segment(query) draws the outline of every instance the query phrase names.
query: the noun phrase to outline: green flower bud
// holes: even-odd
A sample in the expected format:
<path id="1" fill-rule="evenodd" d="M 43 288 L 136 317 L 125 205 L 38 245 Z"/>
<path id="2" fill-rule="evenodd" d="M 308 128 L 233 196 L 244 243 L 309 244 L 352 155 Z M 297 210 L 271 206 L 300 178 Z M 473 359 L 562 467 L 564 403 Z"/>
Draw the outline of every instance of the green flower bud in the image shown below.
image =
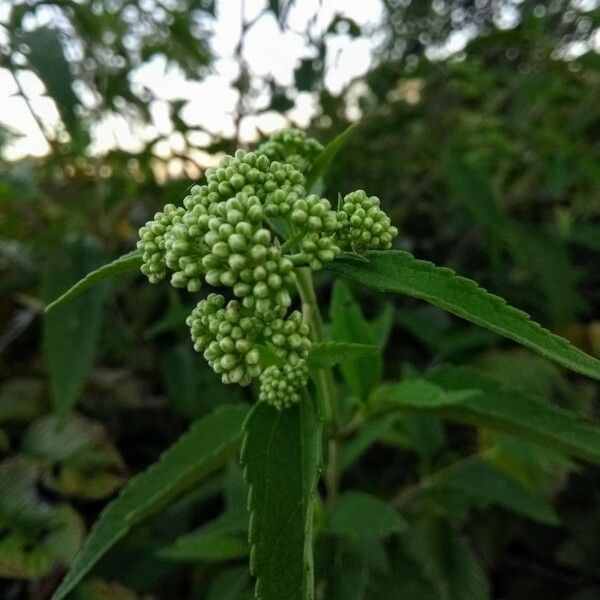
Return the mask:
<path id="1" fill-rule="evenodd" d="M 380 201 L 376 196 L 368 197 L 364 191 L 359 190 L 345 196 L 341 204 L 341 209 L 338 213 L 338 220 L 340 227 L 335 237 L 340 247 L 357 251 L 371 249 L 390 249 L 392 240 L 398 235 L 397 229 L 391 225 L 390 219 L 380 208 Z"/>
<path id="2" fill-rule="evenodd" d="M 279 410 L 289 407 L 301 401 L 301 390 L 307 385 L 308 379 L 308 369 L 304 361 L 299 361 L 295 364 L 286 363 L 282 368 L 273 365 L 266 368 L 260 376 L 260 383 L 259 400 L 270 404 L 274 406 Z"/>

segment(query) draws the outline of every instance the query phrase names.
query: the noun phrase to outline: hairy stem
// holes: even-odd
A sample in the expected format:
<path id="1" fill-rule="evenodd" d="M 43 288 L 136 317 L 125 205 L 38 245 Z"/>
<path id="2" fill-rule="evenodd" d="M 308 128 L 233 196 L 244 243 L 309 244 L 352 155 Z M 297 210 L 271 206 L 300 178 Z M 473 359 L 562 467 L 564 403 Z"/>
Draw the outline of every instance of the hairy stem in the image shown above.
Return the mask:
<path id="1" fill-rule="evenodd" d="M 329 437 L 328 443 L 327 462 L 324 474 L 327 491 L 327 501 L 331 504 L 335 501 L 338 489 L 339 471 L 339 447 L 340 415 L 331 367 L 318 370 L 318 380 L 319 394 L 323 407 L 323 411 L 327 426 L 326 431 Z M 304 318 L 310 327 L 313 342 L 321 342 L 325 340 L 323 322 L 317 301 L 310 269 L 303 267 L 297 270 L 297 283 L 301 298 Z"/>

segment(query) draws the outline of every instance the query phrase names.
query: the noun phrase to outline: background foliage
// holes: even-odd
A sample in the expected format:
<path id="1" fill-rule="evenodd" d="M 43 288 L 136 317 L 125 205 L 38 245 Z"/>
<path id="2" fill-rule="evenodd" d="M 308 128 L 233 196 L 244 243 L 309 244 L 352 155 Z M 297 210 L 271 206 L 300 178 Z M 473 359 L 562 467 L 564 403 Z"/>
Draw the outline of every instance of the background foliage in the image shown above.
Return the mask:
<path id="1" fill-rule="evenodd" d="M 599 131 L 600 56 L 594 51 L 600 14 L 594 2 L 498 2 L 486 1 L 384 2 L 385 18 L 377 31 L 366 31 L 342 13 L 334 15 L 321 34 L 301 32 L 314 53 L 296 66 L 293 85 L 283 89 L 271 75 L 257 75 L 239 45 L 234 137 L 222 137 L 186 123 L 177 98 L 167 107 L 172 125 L 186 143 L 165 160 L 156 145 L 173 132 L 155 134 L 137 148 L 93 152 L 95 126 L 116 111 L 140 126 L 151 122 L 151 92 L 137 87 L 131 73 L 158 54 L 194 81 L 208 77 L 213 60 L 208 30 L 216 8 L 212 2 L 181 0 L 174 2 L 15 2 L 2 26 L 2 66 L 17 77 L 24 70 L 34 70 L 57 108 L 61 122 L 56 129 L 39 120 L 50 149 L 45 157 L 3 162 L 0 168 L 0 578 L 0 593 L 7 598 L 49 598 L 102 508 L 127 479 L 150 464 L 194 421 L 220 405 L 250 400 L 250 392 L 222 385 L 192 349 L 184 321 L 191 308 L 175 290 L 147 285 L 136 275 L 91 291 L 45 320 L 41 307 L 92 268 L 133 248 L 138 227 L 165 203 L 178 200 L 201 171 L 194 150 L 210 155 L 237 147 L 244 118 L 270 111 L 286 114 L 299 92 L 312 94 L 318 104 L 309 129 L 321 140 L 331 139 L 360 111 L 361 123 L 329 171 L 326 187 L 347 192 L 360 187 L 380 196 L 401 234 L 397 245 L 475 279 L 593 355 L 600 356 L 600 162 Z M 317 578 L 328 598 L 597 598 L 600 594 L 598 469 L 510 436 L 471 430 L 425 415 L 381 417 L 347 438 L 343 458 L 342 495 L 316 547 Z M 350 396 L 363 397 L 384 377 L 411 376 L 448 363 L 474 365 L 521 388 L 585 415 L 598 416 L 596 386 L 494 336 L 414 301 L 386 299 L 321 276 L 318 281 L 321 301 L 330 306 L 328 325 L 339 340 L 380 345 L 385 353 L 362 358 L 360 370 L 344 363 L 341 368 Z M 133 528 L 76 592 L 79 598 L 245 598 L 248 590 L 245 485 L 235 459 L 202 486 L 147 524 Z M 341 32 L 353 37 L 380 36 L 380 50 L 368 73 L 335 94 L 322 83 L 333 58 L 327 40 Z M 265 3 L 284 32 L 288 28 L 289 2 Z M 471 42 L 459 53 L 446 51 L 456 32 L 468 32 Z M 38 18 L 41 5 L 54 12 L 50 21 Z M 377 522 L 356 522 L 360 515 L 378 514 Z M 1 143 L 9 145 L 13 132 L 2 130 Z M 252 25 L 241 25 L 241 40 Z"/>

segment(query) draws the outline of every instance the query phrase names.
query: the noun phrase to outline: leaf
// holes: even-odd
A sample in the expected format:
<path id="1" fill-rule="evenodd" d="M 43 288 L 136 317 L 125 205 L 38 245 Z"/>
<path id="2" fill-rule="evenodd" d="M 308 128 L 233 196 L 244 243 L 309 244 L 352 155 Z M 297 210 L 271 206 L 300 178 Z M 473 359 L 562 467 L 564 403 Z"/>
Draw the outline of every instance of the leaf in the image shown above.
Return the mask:
<path id="1" fill-rule="evenodd" d="M 36 421 L 26 430 L 21 446 L 23 455 L 29 457 L 39 465 L 43 482 L 48 488 L 57 492 L 64 496 L 73 496 L 91 499 L 101 499 L 115 492 L 124 482 L 124 464 L 120 455 L 108 438 L 102 425 L 76 414 L 72 414 L 63 419 L 48 415 Z"/>
<path id="2" fill-rule="evenodd" d="M 320 465 L 321 427 L 312 399 L 305 398 L 303 402 L 288 409 L 279 411 L 265 403 L 257 403 L 246 421 L 242 458 L 246 479 L 249 486 L 250 534 L 251 554 L 249 567 L 256 580 L 256 597 L 262 600 L 310 600 L 314 599 L 313 547 L 313 503 Z"/>
<path id="3" fill-rule="evenodd" d="M 0 542 L 0 577 L 34 579 L 45 576 L 56 564 L 67 566 L 81 545 L 85 533 L 85 527 L 82 519 L 74 509 L 66 504 L 50 505 L 43 500 L 38 493 L 37 471 L 34 464 L 21 457 L 4 460 L 0 465 L 0 527 L 3 533 Z"/>
<path id="4" fill-rule="evenodd" d="M 333 334 L 336 341 L 340 342 L 364 344 L 375 344 L 377 340 L 369 323 L 364 317 L 361 308 L 352 295 L 347 285 L 340 281 L 335 281 L 329 310 Z M 371 390 L 376 386 L 380 379 L 383 367 L 382 357 L 378 352 L 368 356 L 363 356 L 360 360 L 352 359 L 341 361 L 340 368 L 345 379 L 353 394 L 362 399 L 367 398 Z"/>
<path id="5" fill-rule="evenodd" d="M 587 422 L 576 414 L 550 404 L 533 395 L 516 389 L 503 387 L 481 374 L 470 377 L 466 371 L 464 376 L 446 386 L 447 390 L 422 380 L 409 380 L 390 385 L 384 385 L 373 393 L 371 400 L 374 406 L 382 406 L 432 411 L 440 416 L 459 422 L 492 428 L 531 440 L 596 463 L 600 462 L 600 427 Z M 438 374 L 431 377 L 435 382 L 444 385 L 443 375 Z"/>
<path id="6" fill-rule="evenodd" d="M 377 354 L 378 348 L 373 345 L 343 342 L 323 342 L 312 344 L 307 359 L 307 365 L 311 368 L 317 369 L 331 367 L 344 361 L 359 360 L 365 357 L 373 354 Z"/>
<path id="7" fill-rule="evenodd" d="M 44 84 L 47 93 L 54 101 L 63 122 L 72 139 L 82 145 L 88 144 L 89 138 L 85 131 L 82 127 L 76 111 L 79 101 L 73 89 L 74 78 L 70 70 L 69 64 L 65 58 L 62 46 L 59 37 L 59 30 L 46 27 L 41 27 L 32 31 L 24 32 L 18 37 L 14 36 L 15 45 L 26 43 L 29 48 L 27 55 L 29 66 L 40 78 Z"/>
<path id="8" fill-rule="evenodd" d="M 139 269 L 142 263 L 141 253 L 137 250 L 134 250 L 89 273 L 64 293 L 46 306 L 45 311 L 47 314 L 66 302 L 70 301 L 80 294 L 98 283 L 127 272 Z"/>
<path id="9" fill-rule="evenodd" d="M 326 145 L 322 152 L 316 159 L 313 167 L 307 177 L 306 188 L 309 193 L 312 193 L 320 180 L 324 177 L 331 163 L 337 154 L 347 142 L 353 134 L 359 123 L 353 123 Z"/>
<path id="10" fill-rule="evenodd" d="M 249 551 L 247 540 L 248 518 L 248 511 L 244 508 L 240 510 L 228 511 L 199 529 L 178 538 L 172 546 L 159 552 L 161 556 L 172 559 L 198 561 L 219 561 L 242 557 L 247 555 Z M 243 540 L 238 534 L 246 534 Z"/>
<path id="11" fill-rule="evenodd" d="M 222 407 L 198 422 L 168 450 L 162 456 L 159 461 L 131 480 L 123 489 L 120 494 L 101 514 L 86 541 L 83 548 L 74 561 L 67 575 L 53 596 L 53 600 L 60 600 L 66 597 L 104 555 L 136 525 L 161 509 L 181 494 L 194 488 L 201 480 L 224 464 L 237 449 L 241 436 L 241 427 L 248 410 L 244 405 Z"/>
<path id="12" fill-rule="evenodd" d="M 359 429 L 354 437 L 343 444 L 341 455 L 341 471 L 344 471 L 354 464 L 369 448 L 386 434 L 398 420 L 402 416 L 397 414 L 391 414 L 380 418 L 374 419 L 366 423 Z"/>
<path id="13" fill-rule="evenodd" d="M 395 533 L 402 532 L 406 527 L 406 522 L 389 504 L 372 495 L 360 492 L 351 491 L 343 494 L 334 505 L 327 524 L 327 531 L 337 535 L 361 538 L 366 537 L 383 538 Z"/>
<path id="14" fill-rule="evenodd" d="M 82 296 L 69 308 L 61 307 L 44 318 L 43 345 L 49 375 L 52 400 L 55 411 L 62 416 L 66 415 L 76 402 L 94 358 L 101 325 L 103 305 L 109 290 L 104 286 L 93 294 L 89 293 Z M 67 286 L 98 263 L 99 251 L 97 247 L 81 239 L 77 239 L 55 249 L 48 258 L 44 273 L 42 295 L 45 300 L 54 297 Z"/>
<path id="15" fill-rule="evenodd" d="M 600 362 L 571 345 L 567 341 L 543 328 L 523 312 L 510 306 L 501 298 L 486 291 L 470 280 L 459 276 L 449 269 L 437 267 L 431 263 L 415 259 L 411 254 L 401 251 L 366 252 L 370 263 L 361 263 L 338 259 L 328 266 L 329 270 L 351 278 L 362 284 L 382 292 L 403 293 L 426 301 L 463 318 L 513 340 L 568 368 L 593 378 L 600 379 Z"/>
<path id="16" fill-rule="evenodd" d="M 438 588 L 438 597 L 447 600 L 488 600 L 490 596 L 489 584 L 484 571 L 475 556 L 472 549 L 461 535 L 452 529 L 447 522 L 437 519 L 431 519 L 423 522 L 414 524 L 403 538 L 406 544 L 408 553 L 421 567 L 424 573 Z"/>
<path id="17" fill-rule="evenodd" d="M 224 570 L 218 573 L 212 582 L 206 597 L 207 600 L 241 600 L 243 594 L 249 581 L 249 577 L 245 566 L 243 567 L 235 567 Z"/>
<path id="18" fill-rule="evenodd" d="M 175 560 L 197 562 L 201 561 L 214 562 L 227 561 L 247 556 L 249 551 L 248 542 L 238 536 L 221 533 L 223 534 L 200 535 L 192 537 L 187 537 L 185 540 L 179 541 L 172 547 L 162 550 L 159 555 L 163 558 Z"/>
<path id="19" fill-rule="evenodd" d="M 510 511 L 549 525 L 560 525 L 560 519 L 551 505 L 523 486 L 519 481 L 490 464 L 483 456 L 475 455 L 457 462 L 443 470 L 430 476 L 428 485 L 423 490 L 427 494 L 437 490 L 441 492 L 442 503 L 446 489 L 457 492 L 465 496 L 482 508 L 492 505 L 500 506 Z"/>

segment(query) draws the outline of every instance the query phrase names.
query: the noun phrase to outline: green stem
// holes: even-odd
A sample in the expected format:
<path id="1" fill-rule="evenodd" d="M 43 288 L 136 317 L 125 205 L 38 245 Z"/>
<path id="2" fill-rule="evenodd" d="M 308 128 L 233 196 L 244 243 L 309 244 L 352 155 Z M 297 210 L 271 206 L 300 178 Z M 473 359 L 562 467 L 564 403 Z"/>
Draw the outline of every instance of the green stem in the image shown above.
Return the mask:
<path id="1" fill-rule="evenodd" d="M 319 395 L 321 399 L 327 427 L 326 431 L 329 437 L 327 462 L 324 474 L 327 491 L 327 502 L 331 504 L 336 501 L 339 479 L 339 466 L 340 414 L 331 367 L 318 370 L 318 379 Z M 297 269 L 297 283 L 301 299 L 304 319 L 310 325 L 312 342 L 321 342 L 325 340 L 325 336 L 322 317 L 317 301 L 313 283 L 312 274 L 309 268 L 303 267 Z"/>

